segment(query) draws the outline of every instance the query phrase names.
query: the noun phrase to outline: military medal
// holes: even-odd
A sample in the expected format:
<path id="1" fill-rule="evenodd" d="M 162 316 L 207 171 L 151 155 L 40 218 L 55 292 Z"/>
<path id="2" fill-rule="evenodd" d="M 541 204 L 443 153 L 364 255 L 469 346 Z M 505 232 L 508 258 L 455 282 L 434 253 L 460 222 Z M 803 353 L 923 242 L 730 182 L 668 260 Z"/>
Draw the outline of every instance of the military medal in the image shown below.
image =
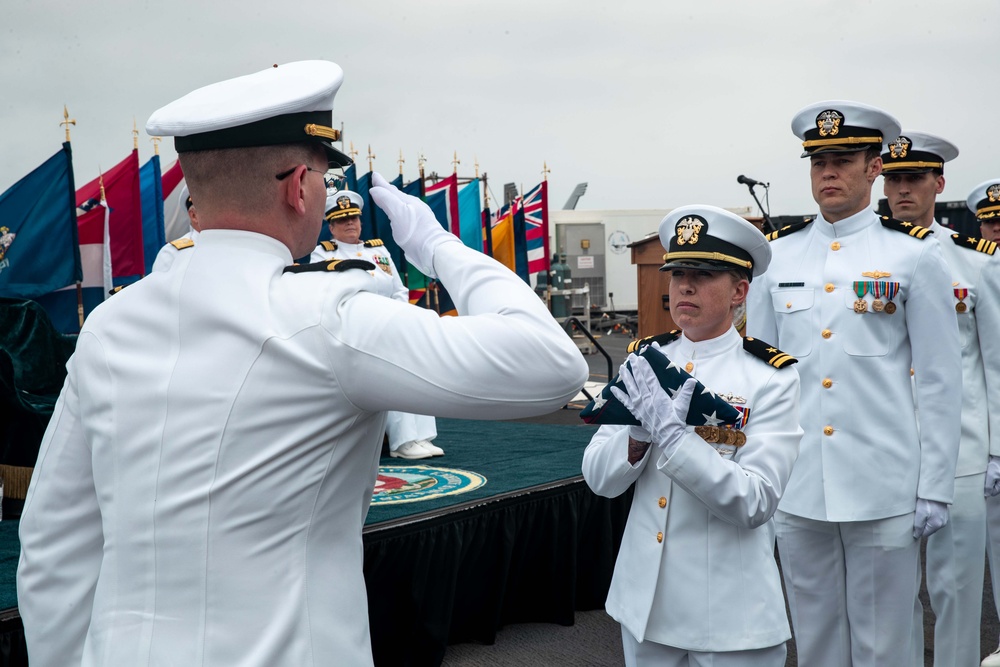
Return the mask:
<path id="1" fill-rule="evenodd" d="M 884 310 L 885 306 L 884 302 L 880 298 L 884 292 L 885 288 L 885 283 L 883 282 L 875 281 L 871 283 L 871 291 L 874 298 L 872 305 L 873 312 L 881 312 Z"/>
<path id="2" fill-rule="evenodd" d="M 868 305 L 864 297 L 868 289 L 868 282 L 864 281 L 855 281 L 853 284 L 854 290 L 858 297 L 853 306 L 854 312 L 859 314 L 867 312 Z"/>
<path id="3" fill-rule="evenodd" d="M 894 296 L 898 293 L 899 286 L 899 282 L 889 282 L 885 284 L 885 292 L 888 303 L 885 304 L 884 312 L 890 315 L 895 313 L 897 308 L 893 301 Z"/>
<path id="4" fill-rule="evenodd" d="M 968 289 L 960 288 L 953 289 L 953 291 L 958 301 L 955 306 L 955 310 L 959 313 L 965 313 L 969 307 L 964 303 L 964 299 L 968 296 Z"/>

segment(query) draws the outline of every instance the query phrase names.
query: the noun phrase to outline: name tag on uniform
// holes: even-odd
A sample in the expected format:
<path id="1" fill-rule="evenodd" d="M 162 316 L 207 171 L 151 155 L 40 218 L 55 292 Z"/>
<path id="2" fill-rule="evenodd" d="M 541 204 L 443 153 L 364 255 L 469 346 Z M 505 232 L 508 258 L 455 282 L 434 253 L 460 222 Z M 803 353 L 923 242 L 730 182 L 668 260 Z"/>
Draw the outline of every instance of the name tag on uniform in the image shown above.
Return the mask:
<path id="1" fill-rule="evenodd" d="M 804 287 L 806 283 L 802 282 L 778 282 L 778 288 L 799 287 Z"/>

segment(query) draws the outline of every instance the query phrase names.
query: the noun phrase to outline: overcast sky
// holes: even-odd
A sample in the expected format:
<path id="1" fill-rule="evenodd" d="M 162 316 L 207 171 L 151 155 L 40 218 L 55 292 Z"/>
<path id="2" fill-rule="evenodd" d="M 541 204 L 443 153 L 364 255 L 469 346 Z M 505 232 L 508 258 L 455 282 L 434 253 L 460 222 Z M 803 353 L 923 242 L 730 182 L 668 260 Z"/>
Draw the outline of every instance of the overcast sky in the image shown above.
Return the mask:
<path id="1" fill-rule="evenodd" d="M 759 0 L 525 1 L 442 0 L 194 2 L 3 0 L 0 4 L 0 147 L 0 192 L 59 150 L 63 104 L 78 123 L 72 130 L 76 184 L 82 185 L 131 151 L 133 117 L 140 129 L 140 159 L 144 163 L 154 151 L 142 128 L 152 111 L 202 85 L 296 60 L 327 59 L 342 65 L 346 79 L 335 100 L 334 119 L 363 154 L 357 158 L 363 174 L 368 144 L 376 154 L 375 169 L 392 177 L 402 149 L 406 180 L 416 178 L 418 154 L 426 156 L 428 172 L 451 173 L 453 152 L 458 151 L 460 176 L 472 176 L 476 159 L 497 197 L 506 181 L 532 188 L 548 163 L 551 207 L 561 208 L 577 182 L 590 184 L 577 208 L 667 208 L 699 202 L 731 207 L 754 204 L 738 174 L 769 182 L 772 215 L 814 213 L 801 146 L 790 130 L 790 120 L 798 109 L 823 99 L 854 99 L 886 109 L 907 128 L 942 135 L 960 147 L 961 155 L 947 167 L 944 200 L 964 200 L 974 185 L 1000 174 L 996 121 L 1000 108 L 997 0 Z M 169 140 L 160 148 L 165 167 L 176 157 Z M 881 178 L 874 188 L 873 204 L 881 194 Z"/>

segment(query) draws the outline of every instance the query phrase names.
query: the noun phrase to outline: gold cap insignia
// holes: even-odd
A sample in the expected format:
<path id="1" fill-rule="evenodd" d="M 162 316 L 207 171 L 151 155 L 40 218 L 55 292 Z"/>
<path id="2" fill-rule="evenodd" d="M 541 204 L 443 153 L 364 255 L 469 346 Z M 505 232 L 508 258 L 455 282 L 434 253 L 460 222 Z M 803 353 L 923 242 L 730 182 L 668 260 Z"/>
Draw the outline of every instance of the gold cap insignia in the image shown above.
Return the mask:
<path id="1" fill-rule="evenodd" d="M 832 136 L 836 136 L 839 132 L 840 125 L 844 118 L 843 114 L 835 110 L 825 110 L 818 115 L 816 119 L 817 126 L 821 137 Z"/>
<path id="2" fill-rule="evenodd" d="M 348 196 L 342 196 L 337 199 L 337 204 L 339 208 L 343 209 L 347 209 L 352 207 L 353 203 Z"/>
<path id="3" fill-rule="evenodd" d="M 894 142 L 889 145 L 889 151 L 892 158 L 896 159 L 905 158 L 912 143 L 906 136 L 899 136 Z"/>
<path id="4" fill-rule="evenodd" d="M 699 239 L 699 235 L 708 223 L 698 215 L 688 215 L 678 221 L 675 228 L 677 243 L 678 246 L 698 244 Z"/>
<path id="5" fill-rule="evenodd" d="M 989 202 L 993 202 L 1000 201 L 1000 184 L 994 184 L 988 187 L 986 192 Z"/>

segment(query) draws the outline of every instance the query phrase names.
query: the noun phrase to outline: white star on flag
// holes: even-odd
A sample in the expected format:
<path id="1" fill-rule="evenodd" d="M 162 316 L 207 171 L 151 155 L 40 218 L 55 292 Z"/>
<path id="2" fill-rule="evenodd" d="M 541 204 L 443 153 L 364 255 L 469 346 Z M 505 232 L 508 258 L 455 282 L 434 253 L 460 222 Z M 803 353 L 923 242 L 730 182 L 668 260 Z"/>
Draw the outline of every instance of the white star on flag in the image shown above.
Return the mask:
<path id="1" fill-rule="evenodd" d="M 706 425 L 713 426 L 717 426 L 723 423 L 723 420 L 717 418 L 717 411 L 713 411 L 712 415 L 702 415 L 705 420 Z"/>
<path id="2" fill-rule="evenodd" d="M 604 399 L 602 393 L 598 393 L 598 394 L 594 399 L 594 404 L 595 408 L 599 409 L 606 403 L 606 399 Z"/>
<path id="3" fill-rule="evenodd" d="M 706 386 L 702 392 L 702 395 L 706 394 L 706 393 L 711 395 L 713 399 L 716 398 L 714 392 L 707 387 Z"/>

